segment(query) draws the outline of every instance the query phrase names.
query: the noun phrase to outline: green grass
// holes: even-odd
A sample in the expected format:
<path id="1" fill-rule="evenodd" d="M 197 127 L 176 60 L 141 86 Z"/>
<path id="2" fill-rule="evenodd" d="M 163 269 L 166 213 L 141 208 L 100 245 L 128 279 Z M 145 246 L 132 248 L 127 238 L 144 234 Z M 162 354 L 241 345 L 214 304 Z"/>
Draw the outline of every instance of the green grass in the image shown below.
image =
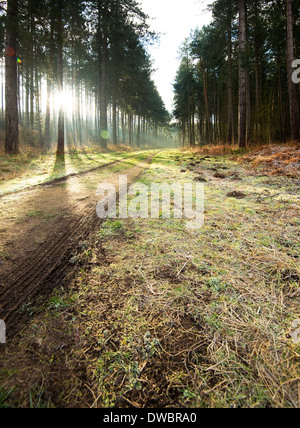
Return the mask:
<path id="1" fill-rule="evenodd" d="M 10 408 L 11 406 L 9 403 L 9 398 L 12 393 L 14 390 L 14 388 L 10 388 L 9 390 L 4 390 L 4 389 L 0 387 L 0 408 Z"/>
<path id="2" fill-rule="evenodd" d="M 28 406 L 46 403 L 48 407 L 60 405 L 71 406 L 115 407 L 127 405 L 145 407 L 258 408 L 299 406 L 299 346 L 290 338 L 293 321 L 300 318 L 299 247 L 299 208 L 296 195 L 291 192 L 295 183 L 285 178 L 280 197 L 258 201 L 262 189 L 273 192 L 274 182 L 270 186 L 231 159 L 214 157 L 213 165 L 222 165 L 239 172 L 241 180 L 215 180 L 208 168 L 213 161 L 204 161 L 202 165 L 209 181 L 205 184 L 205 222 L 202 228 L 194 231 L 188 230 L 184 219 L 107 219 L 94 236 L 85 237 L 74 257 L 75 278 L 67 289 L 58 289 L 47 303 L 45 312 L 35 316 L 22 338 L 20 351 L 28 364 L 34 355 L 46 374 L 43 384 L 27 378 L 17 371 L 16 388 L 7 400 L 18 405 L 20 395 L 32 390 Z M 177 151 L 165 151 L 156 157 L 138 181 L 148 185 L 154 182 L 191 182 L 197 172 L 180 173 L 182 162 L 178 165 L 174 158 L 178 155 Z M 232 189 L 246 192 L 246 199 L 239 200 L 226 196 Z M 60 373 L 60 381 L 55 383 L 56 391 L 49 402 L 47 392 L 53 389 L 52 375 Z M 46 332 L 54 336 L 38 348 Z M 65 351 L 52 351 L 56 347 L 65 345 Z M 69 372 L 61 373 L 61 367 L 67 367 Z M 179 154 L 187 162 L 188 154 Z M 11 358 L 12 368 L 18 363 Z M 35 340 L 28 340 L 31 332 Z"/>
<path id="3" fill-rule="evenodd" d="M 21 190 L 33 186 L 44 183 L 71 174 L 82 172 L 94 168 L 103 164 L 112 162 L 116 160 L 125 159 L 129 156 L 137 154 L 139 152 L 121 153 L 116 152 L 106 153 L 88 153 L 77 151 L 79 152 L 67 152 L 63 160 L 57 159 L 54 154 L 44 155 L 33 155 L 23 153 L 17 156 L 7 156 L 3 155 L 0 160 L 0 195 Z M 145 154 L 139 154 L 138 159 L 145 159 Z M 116 170 L 123 169 L 120 165 Z"/>

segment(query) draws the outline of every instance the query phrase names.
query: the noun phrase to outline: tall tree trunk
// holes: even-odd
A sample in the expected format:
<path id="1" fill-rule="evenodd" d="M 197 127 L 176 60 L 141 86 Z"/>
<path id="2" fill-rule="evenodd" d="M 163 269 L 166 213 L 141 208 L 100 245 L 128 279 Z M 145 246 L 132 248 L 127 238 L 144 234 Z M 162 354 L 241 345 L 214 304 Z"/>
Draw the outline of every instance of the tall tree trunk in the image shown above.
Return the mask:
<path id="1" fill-rule="evenodd" d="M 34 84 L 34 51 L 35 39 L 34 41 L 35 35 L 35 27 L 34 16 L 35 15 L 31 14 L 30 23 L 30 30 L 31 34 L 30 41 L 30 92 L 29 90 L 30 98 L 30 124 L 32 131 L 34 128 L 34 97 L 35 93 Z"/>
<path id="2" fill-rule="evenodd" d="M 57 71 L 58 89 L 61 94 L 64 86 L 63 80 L 64 76 L 63 75 L 63 30 L 62 13 L 63 1 L 61 0 L 58 2 L 59 8 L 58 6 L 57 27 L 57 38 L 58 42 L 57 63 Z M 64 156 L 65 150 L 64 124 L 64 108 L 62 104 L 59 106 L 58 129 L 57 156 Z"/>
<path id="3" fill-rule="evenodd" d="M 38 73 L 38 68 L 36 68 L 35 76 L 35 80 L 36 100 L 36 118 L 37 128 L 39 135 L 39 141 L 41 149 L 45 149 L 44 138 L 43 139 L 41 120 L 41 109 L 40 105 L 41 89 L 41 78 Z"/>
<path id="4" fill-rule="evenodd" d="M 117 125 L 117 102 L 114 89 L 113 87 L 112 105 L 112 121 L 113 139 L 113 144 L 118 144 Z"/>
<path id="5" fill-rule="evenodd" d="M 26 70 L 25 75 L 26 84 L 25 82 L 25 87 L 26 85 L 25 94 L 25 103 L 26 121 L 26 125 L 28 129 L 30 125 L 30 120 L 29 113 L 30 115 L 29 108 L 29 101 L 30 93 L 29 80 L 30 74 L 29 65 L 27 62 L 25 65 Z"/>
<path id="6" fill-rule="evenodd" d="M 47 78 L 47 94 L 46 109 L 45 124 L 44 139 L 46 148 L 50 150 L 51 140 L 51 131 L 50 127 L 51 121 L 51 108 L 50 103 L 51 99 L 52 83 L 54 72 L 53 68 L 54 54 L 54 18 L 52 15 L 51 20 L 50 38 L 49 43 L 49 66 Z"/>
<path id="7" fill-rule="evenodd" d="M 261 141 L 262 137 L 262 125 L 261 104 L 262 100 L 261 95 L 262 91 L 261 90 L 261 74 L 259 46 L 259 38 L 258 34 L 259 30 L 258 28 L 259 16 L 259 1 L 255 0 L 254 6 L 255 20 L 254 43 L 255 65 L 255 88 L 256 86 L 255 95 L 256 116 L 255 131 L 255 136 L 256 140 Z"/>
<path id="8" fill-rule="evenodd" d="M 47 77 L 47 97 L 46 106 L 45 125 L 44 138 L 45 144 L 45 146 L 48 150 L 50 147 L 51 141 L 50 124 L 50 120 L 51 112 L 50 108 L 51 88 L 51 82 L 49 77 Z"/>
<path id="9" fill-rule="evenodd" d="M 4 67 L 1 63 L 1 116 L 4 117 L 5 109 L 4 105 L 5 91 L 5 78 L 4 80 L 5 74 L 5 64 Z"/>
<path id="10" fill-rule="evenodd" d="M 137 122 L 137 146 L 140 147 L 140 142 L 141 126 L 141 118 L 139 114 L 137 117 L 138 124 Z"/>
<path id="11" fill-rule="evenodd" d="M 261 139 L 261 128 L 262 130 L 261 121 L 261 99 L 260 70 L 258 52 L 258 46 L 256 41 L 255 43 L 255 71 L 256 93 L 255 100 L 256 108 L 256 115 L 255 136 L 258 141 L 262 140 Z"/>
<path id="12" fill-rule="evenodd" d="M 124 110 L 122 110 L 121 115 L 121 120 L 122 136 L 122 144 L 125 144 L 125 115 Z"/>
<path id="13" fill-rule="evenodd" d="M 209 108 L 208 103 L 208 98 L 206 80 L 206 75 L 205 68 L 203 64 L 202 59 L 200 59 L 200 67 L 202 71 L 203 76 L 204 92 L 205 107 L 206 117 L 206 140 L 209 144 L 211 141 L 210 122 Z"/>
<path id="14" fill-rule="evenodd" d="M 282 142 L 285 137 L 285 128 L 286 130 L 285 122 L 285 118 L 283 104 L 282 84 L 281 75 L 281 69 L 280 60 L 278 57 L 277 61 L 278 73 L 278 97 L 279 107 L 278 105 L 279 113 L 278 111 L 279 117 L 279 138 Z"/>
<path id="15" fill-rule="evenodd" d="M 5 88 L 6 113 L 5 130 L 5 149 L 6 153 L 11 154 L 19 153 L 19 143 L 18 120 L 18 86 L 17 67 L 16 56 L 18 33 L 18 0 L 8 0 L 7 5 L 7 17 L 6 40 L 5 76 L 6 83 Z"/>
<path id="16" fill-rule="evenodd" d="M 249 62 L 248 57 L 249 55 L 247 43 L 248 41 L 248 20 L 246 2 L 248 0 L 245 0 L 245 12 L 246 40 L 246 54 L 245 59 L 246 81 L 246 144 L 250 141 L 251 135 L 251 94 L 250 83 Z"/>
<path id="17" fill-rule="evenodd" d="M 291 135 L 291 139 L 296 141 L 299 140 L 299 131 L 298 110 L 298 106 L 296 86 L 292 79 L 292 75 L 294 70 L 292 66 L 294 59 L 294 49 L 293 26 L 293 21 L 292 0 L 287 0 L 287 65 L 288 77 L 289 99 L 290 117 Z"/>
<path id="18" fill-rule="evenodd" d="M 195 146 L 196 139 L 195 134 L 195 108 L 193 104 L 192 108 L 191 117 L 191 146 Z"/>
<path id="19" fill-rule="evenodd" d="M 182 121 L 182 147 L 185 147 L 186 131 L 186 128 L 185 123 L 186 122 Z"/>
<path id="20" fill-rule="evenodd" d="M 227 136 L 227 142 L 231 144 L 234 140 L 234 120 L 233 103 L 232 80 L 232 1 L 228 0 L 227 30 L 228 44 L 228 113 Z"/>
<path id="21" fill-rule="evenodd" d="M 19 123 L 21 127 L 23 126 L 23 122 L 22 111 L 21 103 L 23 99 L 23 95 L 22 97 L 23 91 L 23 82 L 21 82 L 21 77 L 20 72 L 19 74 L 17 70 L 17 76 L 18 86 L 17 91 L 18 97 L 18 109 L 19 119 Z"/>
<path id="22" fill-rule="evenodd" d="M 81 96 L 81 88 L 80 83 L 81 82 L 77 81 L 76 86 L 76 95 L 77 105 L 76 118 L 77 136 L 80 147 L 82 146 L 82 126 L 81 107 L 81 102 L 80 104 Z M 95 122 L 96 126 L 95 127 L 97 126 L 97 115 L 95 115 Z"/>
<path id="23" fill-rule="evenodd" d="M 133 118 L 132 113 L 129 113 L 128 116 L 128 128 L 129 142 L 129 146 L 132 146 L 132 134 L 133 122 Z"/>
<path id="24" fill-rule="evenodd" d="M 251 102 L 250 83 L 250 76 L 249 71 L 250 70 L 246 69 L 246 140 L 247 144 L 250 140 L 251 136 Z"/>
<path id="25" fill-rule="evenodd" d="M 100 142 L 102 147 L 105 148 L 107 147 L 108 135 L 108 121 L 107 110 L 108 106 L 107 97 L 107 72 L 108 50 L 107 20 L 108 19 L 107 14 L 108 14 L 106 1 L 102 7 L 102 2 L 99 0 L 98 3 L 99 12 L 98 19 L 98 28 L 100 39 L 99 71 L 100 79 Z"/>
<path id="26" fill-rule="evenodd" d="M 246 68 L 245 64 L 246 44 L 246 4 L 245 0 L 239 0 L 239 146 L 242 148 L 246 147 L 247 140 L 246 139 L 246 100 Z"/>

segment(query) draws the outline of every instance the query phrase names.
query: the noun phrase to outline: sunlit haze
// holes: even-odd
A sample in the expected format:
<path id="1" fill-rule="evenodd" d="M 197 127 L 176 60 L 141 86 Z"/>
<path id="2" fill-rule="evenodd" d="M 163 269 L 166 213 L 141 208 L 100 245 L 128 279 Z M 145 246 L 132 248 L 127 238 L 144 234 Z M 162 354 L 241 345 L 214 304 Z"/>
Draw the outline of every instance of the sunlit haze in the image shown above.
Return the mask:
<path id="1" fill-rule="evenodd" d="M 150 16 L 151 29 L 161 34 L 159 44 L 150 48 L 150 53 L 154 63 L 155 73 L 153 77 L 167 109 L 171 112 L 173 108 L 173 84 L 179 63 L 178 54 L 179 48 L 182 43 L 196 27 L 200 28 L 204 25 L 208 25 L 211 21 L 211 14 L 207 9 L 208 4 L 211 4 L 211 0 L 139 0 L 142 10 Z"/>

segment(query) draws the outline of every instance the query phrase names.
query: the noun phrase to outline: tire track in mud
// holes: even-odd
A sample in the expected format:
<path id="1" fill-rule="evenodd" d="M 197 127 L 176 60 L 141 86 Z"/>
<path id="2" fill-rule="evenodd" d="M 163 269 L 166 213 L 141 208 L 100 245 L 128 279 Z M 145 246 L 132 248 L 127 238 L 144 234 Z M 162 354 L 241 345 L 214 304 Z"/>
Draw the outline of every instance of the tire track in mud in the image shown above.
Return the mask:
<path id="1" fill-rule="evenodd" d="M 72 214 L 67 218 L 63 218 L 56 229 L 40 247 L 28 253 L 26 259 L 20 260 L 14 270 L 5 274 L 0 283 L 0 318 L 4 320 L 6 324 L 8 338 L 11 338 L 19 332 L 28 317 L 25 312 L 20 309 L 27 303 L 34 307 L 34 303 L 41 298 L 45 300 L 58 285 L 62 286 L 68 282 L 68 278 L 74 269 L 70 262 L 71 257 L 77 249 L 81 241 L 85 240 L 95 232 L 101 226 L 102 220 L 97 217 L 95 206 L 95 201 L 90 199 L 95 197 L 90 195 L 83 211 L 80 215 Z M 157 152 L 131 169 L 132 173 L 131 182 L 137 179 L 142 172 L 157 154 Z M 122 161 L 126 162 L 127 158 Z"/>
<path id="2" fill-rule="evenodd" d="M 10 297 L 14 296 L 17 300 L 14 306 L 8 311 L 7 316 L 19 306 L 22 301 L 22 294 L 29 290 L 35 291 L 38 287 L 43 279 L 55 269 L 63 257 L 68 246 L 66 243 L 72 244 L 73 240 L 81 230 L 84 231 L 87 223 L 82 217 L 79 221 L 79 226 L 76 226 L 77 221 L 70 222 L 68 226 L 68 230 L 65 234 L 60 233 L 57 235 L 63 235 L 58 237 L 49 249 L 47 244 L 43 246 L 44 248 L 39 249 L 38 258 L 32 257 L 33 261 L 21 274 L 16 280 L 11 276 L 9 279 L 9 286 L 0 298 L 0 305 L 2 301 L 6 302 L 2 306 L 2 310 L 11 305 L 11 301 Z M 52 263 L 50 267 L 49 263 L 50 259 Z M 56 260 L 57 256 L 61 257 Z"/>

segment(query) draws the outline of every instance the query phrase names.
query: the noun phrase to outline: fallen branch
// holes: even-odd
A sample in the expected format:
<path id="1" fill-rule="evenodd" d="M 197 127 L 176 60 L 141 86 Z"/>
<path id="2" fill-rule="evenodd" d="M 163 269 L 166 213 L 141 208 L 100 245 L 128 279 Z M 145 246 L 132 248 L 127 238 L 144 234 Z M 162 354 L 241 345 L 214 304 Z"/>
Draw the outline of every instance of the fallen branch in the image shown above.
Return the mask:
<path id="1" fill-rule="evenodd" d="M 261 202 L 263 200 L 270 198 L 274 198 L 281 195 L 281 193 L 278 193 L 274 195 L 270 195 L 262 197 L 262 195 L 261 195 L 257 198 L 257 202 Z"/>
<path id="2" fill-rule="evenodd" d="M 185 263 L 181 269 L 177 274 L 176 277 L 180 277 L 179 276 L 181 273 L 185 268 L 192 258 L 193 257 L 189 257 L 189 258 Z"/>

